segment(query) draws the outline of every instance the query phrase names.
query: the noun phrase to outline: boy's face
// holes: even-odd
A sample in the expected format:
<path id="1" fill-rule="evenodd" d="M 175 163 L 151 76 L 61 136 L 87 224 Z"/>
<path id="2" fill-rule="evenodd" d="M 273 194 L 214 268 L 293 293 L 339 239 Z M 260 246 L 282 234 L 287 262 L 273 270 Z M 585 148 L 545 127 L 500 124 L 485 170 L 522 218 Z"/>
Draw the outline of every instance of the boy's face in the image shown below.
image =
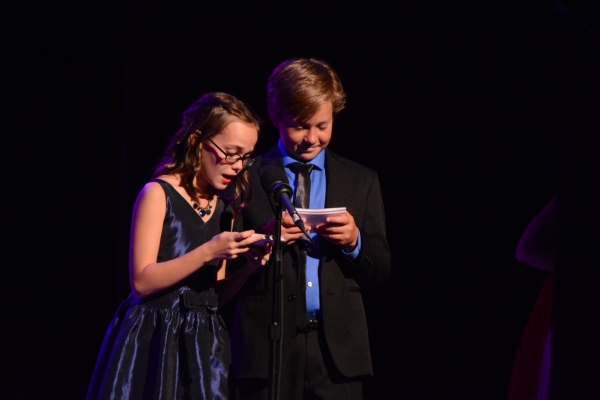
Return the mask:
<path id="1" fill-rule="evenodd" d="M 284 147 L 290 156 L 298 161 L 307 162 L 316 157 L 322 150 L 326 148 L 331 139 L 333 122 L 332 103 L 328 102 L 308 120 L 304 122 L 295 122 L 294 117 L 286 116 L 277 123 L 275 127 L 279 130 L 280 138 Z"/>

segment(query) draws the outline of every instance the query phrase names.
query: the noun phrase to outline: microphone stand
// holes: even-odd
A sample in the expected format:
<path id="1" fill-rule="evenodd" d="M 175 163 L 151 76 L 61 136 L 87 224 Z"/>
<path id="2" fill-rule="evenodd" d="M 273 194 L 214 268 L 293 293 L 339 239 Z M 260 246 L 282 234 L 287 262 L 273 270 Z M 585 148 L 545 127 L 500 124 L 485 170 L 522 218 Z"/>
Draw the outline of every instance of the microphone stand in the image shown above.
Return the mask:
<path id="1" fill-rule="evenodd" d="M 302 220 L 295 209 L 290 200 L 292 193 L 291 187 L 286 183 L 287 179 L 284 172 L 277 168 L 266 169 L 261 176 L 261 184 L 266 192 L 274 199 L 276 204 L 275 215 L 275 225 L 273 251 L 270 260 L 274 260 L 273 275 L 272 324 L 268 327 L 268 336 L 270 343 L 270 354 L 269 377 L 268 400 L 279 400 L 282 339 L 283 333 L 282 319 L 283 314 L 282 257 L 281 235 L 282 207 L 284 205 L 297 226 L 301 229 L 309 241 L 315 244 L 304 228 Z"/>
<path id="2" fill-rule="evenodd" d="M 272 315 L 272 322 L 269 328 L 270 354 L 269 388 L 268 395 L 269 400 L 279 400 L 281 356 L 282 340 L 282 324 L 283 306 L 282 302 L 283 292 L 283 287 L 281 283 L 282 277 L 282 256 L 281 235 L 282 207 L 277 202 L 275 214 L 276 221 L 275 226 L 273 250 L 272 259 L 274 256 L 273 290 Z"/>

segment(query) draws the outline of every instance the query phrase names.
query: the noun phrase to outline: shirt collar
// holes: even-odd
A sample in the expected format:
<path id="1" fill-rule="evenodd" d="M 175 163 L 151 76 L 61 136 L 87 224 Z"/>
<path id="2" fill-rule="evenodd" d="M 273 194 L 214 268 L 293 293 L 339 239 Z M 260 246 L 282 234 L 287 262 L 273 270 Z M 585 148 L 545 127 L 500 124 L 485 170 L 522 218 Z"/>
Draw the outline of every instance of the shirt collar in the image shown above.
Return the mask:
<path id="1" fill-rule="evenodd" d="M 286 167 L 290 164 L 296 162 L 300 162 L 289 156 L 282 143 L 280 139 L 278 142 L 278 146 L 281 153 L 284 166 Z M 325 156 L 325 152 L 323 149 L 318 155 L 307 163 L 312 164 L 316 167 L 322 171 L 324 170 Z"/>

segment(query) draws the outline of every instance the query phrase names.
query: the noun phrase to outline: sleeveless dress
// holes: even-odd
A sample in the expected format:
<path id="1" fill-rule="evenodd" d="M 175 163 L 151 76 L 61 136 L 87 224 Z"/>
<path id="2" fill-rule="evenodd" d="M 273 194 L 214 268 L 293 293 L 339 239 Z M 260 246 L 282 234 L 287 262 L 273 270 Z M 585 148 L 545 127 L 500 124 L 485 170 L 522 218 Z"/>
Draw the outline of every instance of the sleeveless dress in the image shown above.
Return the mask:
<path id="1" fill-rule="evenodd" d="M 87 395 L 86 400 L 109 399 L 228 399 L 228 375 L 231 359 L 229 337 L 223 318 L 217 311 L 218 295 L 214 292 L 215 274 L 217 262 L 202 267 L 189 277 L 170 288 L 142 299 L 137 299 L 131 294 L 121 303 L 109 326 L 101 347 Z M 212 217 L 205 223 L 182 196 L 168 183 L 158 179 L 153 179 L 161 185 L 166 195 L 166 210 L 157 262 L 166 261 L 185 254 L 209 240 L 218 233 L 231 227 L 231 212 L 225 211 L 223 200 L 219 197 Z"/>

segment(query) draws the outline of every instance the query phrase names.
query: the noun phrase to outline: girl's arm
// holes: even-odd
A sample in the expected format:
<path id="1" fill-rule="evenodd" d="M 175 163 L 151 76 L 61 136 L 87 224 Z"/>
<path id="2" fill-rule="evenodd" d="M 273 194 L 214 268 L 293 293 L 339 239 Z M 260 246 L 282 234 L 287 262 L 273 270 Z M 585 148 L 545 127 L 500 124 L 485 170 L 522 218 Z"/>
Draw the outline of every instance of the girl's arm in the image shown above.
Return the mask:
<path id="1" fill-rule="evenodd" d="M 249 278 L 263 267 L 269 259 L 272 251 L 272 246 L 268 243 L 263 246 L 251 246 L 249 251 L 243 254 L 247 260 L 246 264 L 230 276 L 225 279 L 225 265 L 220 269 L 217 274 L 216 290 L 219 295 L 218 307 L 222 307 L 230 301 Z"/>
<path id="2" fill-rule="evenodd" d="M 202 245 L 186 254 L 174 259 L 160 263 L 156 262 L 160 243 L 160 239 L 166 210 L 166 200 L 164 192 L 158 183 L 149 181 L 139 193 L 134 207 L 131 233 L 130 256 L 130 281 L 134 295 L 139 298 L 147 296 L 172 286 L 190 275 L 198 269 L 213 260 L 220 259 L 232 259 L 249 250 L 249 245 L 257 239 L 248 238 L 255 232 L 251 231 L 241 232 L 223 232 Z"/>

